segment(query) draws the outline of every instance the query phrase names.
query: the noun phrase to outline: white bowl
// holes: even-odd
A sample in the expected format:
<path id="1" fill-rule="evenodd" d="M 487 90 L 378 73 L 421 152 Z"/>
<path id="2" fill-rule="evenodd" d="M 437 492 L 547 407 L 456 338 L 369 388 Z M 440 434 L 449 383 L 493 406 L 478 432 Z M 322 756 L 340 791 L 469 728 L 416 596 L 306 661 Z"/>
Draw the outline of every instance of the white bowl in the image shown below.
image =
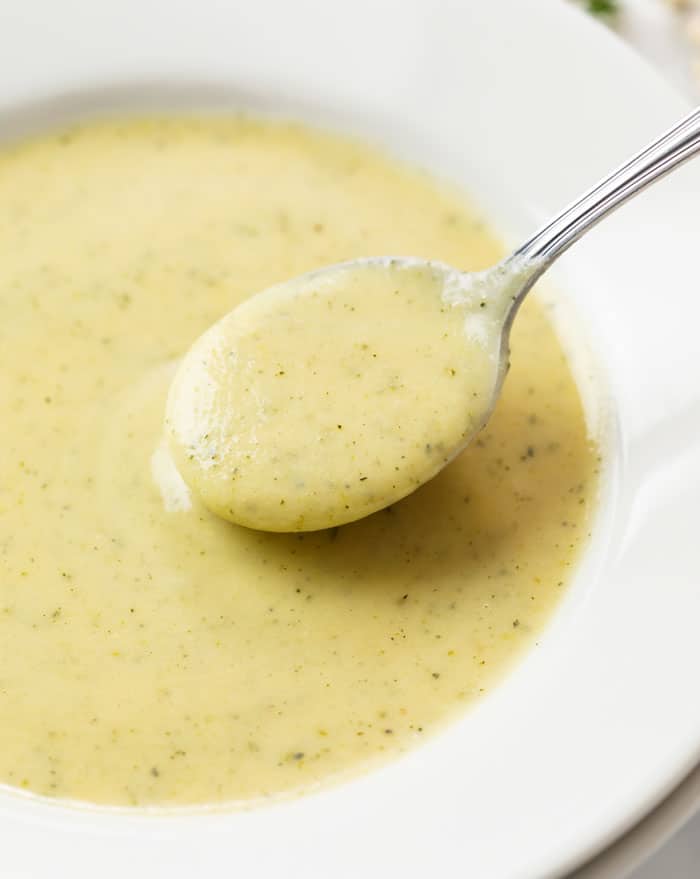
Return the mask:
<path id="1" fill-rule="evenodd" d="M 607 222 L 564 259 L 556 285 L 569 294 L 591 335 L 613 399 L 608 481 L 595 538 L 570 592 L 539 646 L 481 706 L 409 756 L 344 786 L 276 806 L 237 814 L 159 815 L 73 809 L 8 792 L 0 795 L 1 870 L 5 876 L 93 877 L 218 875 L 332 877 L 462 876 L 507 879 L 561 875 L 598 851 L 649 811 L 694 764 L 700 753 L 696 671 L 700 664 L 700 602 L 696 539 L 700 493 L 700 366 L 696 266 L 698 241 L 700 168 L 689 166 Z M 10 133 L 97 108 L 217 103 L 285 113 L 362 134 L 472 189 L 511 243 L 684 111 L 683 103 L 639 60 L 605 31 L 558 0 L 355 0 L 343 4 L 320 0 L 222 0 L 119 2 L 5 0 L 0 31 L 2 129 Z"/>

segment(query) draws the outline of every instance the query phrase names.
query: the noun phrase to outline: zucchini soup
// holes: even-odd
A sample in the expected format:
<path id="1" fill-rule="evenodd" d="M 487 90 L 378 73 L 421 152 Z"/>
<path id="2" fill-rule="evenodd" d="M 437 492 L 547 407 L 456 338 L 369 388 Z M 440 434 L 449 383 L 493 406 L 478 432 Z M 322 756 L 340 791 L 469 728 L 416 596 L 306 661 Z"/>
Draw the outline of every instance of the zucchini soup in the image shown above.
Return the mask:
<path id="1" fill-rule="evenodd" d="M 163 441 L 166 399 L 179 362 L 198 336 L 255 292 L 323 265 L 374 254 L 413 253 L 476 271 L 497 262 L 501 246 L 458 192 L 359 143 L 289 124 L 220 117 L 93 121 L 0 150 L 0 408 L 4 444 L 0 464 L 0 782 L 44 795 L 105 804 L 164 805 L 244 802 L 312 789 L 410 749 L 488 691 L 541 632 L 565 589 L 587 537 L 596 498 L 599 461 L 567 359 L 542 304 L 530 296 L 513 327 L 511 368 L 494 415 L 473 443 L 432 480 L 401 501 L 349 525 L 301 533 L 264 533 L 223 520 L 185 484 Z M 393 358 L 405 356 L 427 383 L 430 368 L 420 360 L 420 316 L 397 333 L 386 317 Z M 434 429 L 451 416 L 459 401 L 436 396 Z M 386 348 L 380 325 L 357 361 Z M 345 394 L 344 381 L 335 377 L 327 392 Z M 262 369 L 278 372 L 274 347 Z"/>

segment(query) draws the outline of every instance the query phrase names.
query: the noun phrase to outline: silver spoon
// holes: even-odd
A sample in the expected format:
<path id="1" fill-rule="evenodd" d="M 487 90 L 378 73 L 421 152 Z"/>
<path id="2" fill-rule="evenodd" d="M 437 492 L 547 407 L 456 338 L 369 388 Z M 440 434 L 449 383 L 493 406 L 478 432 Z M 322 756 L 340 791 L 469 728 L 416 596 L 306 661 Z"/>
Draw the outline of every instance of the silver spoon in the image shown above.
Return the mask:
<path id="1" fill-rule="evenodd" d="M 466 446 L 488 420 L 497 401 L 507 369 L 510 328 L 522 302 L 537 280 L 575 241 L 618 207 L 700 151 L 700 112 L 700 107 L 573 202 L 497 266 L 480 273 L 465 273 L 442 263 L 399 257 L 367 258 L 324 268 L 256 294 L 207 331 L 185 356 L 170 390 L 165 432 L 178 470 L 195 494 L 215 513 L 240 524 L 271 531 L 304 531 L 344 524 L 396 502 L 432 477 Z M 430 295 L 425 298 L 442 321 L 455 320 L 454 312 L 482 339 L 471 346 L 480 383 L 459 385 L 443 380 L 446 395 L 458 387 L 472 388 L 468 399 L 447 397 L 440 413 L 433 412 L 429 393 L 417 400 L 409 380 L 405 385 L 406 406 L 387 396 L 385 388 L 371 386 L 373 363 L 357 369 L 355 391 L 341 381 L 330 389 L 317 380 L 317 370 L 298 371 L 290 397 L 279 396 L 286 370 L 278 365 L 272 374 L 265 365 L 284 357 L 290 334 L 304 333 L 301 352 L 316 349 L 329 365 L 350 355 L 334 342 L 338 320 L 350 321 L 347 310 L 326 321 L 324 308 L 339 304 L 358 303 L 371 288 L 370 306 L 385 294 L 414 289 L 421 283 Z M 424 423 L 430 415 L 434 420 L 431 430 L 440 442 L 425 442 Z M 436 321 L 436 352 L 449 333 Z M 417 378 L 413 363 L 406 362 L 407 374 Z M 449 421 L 451 410 L 460 411 L 460 417 Z M 277 327 L 276 348 L 269 335 Z"/>

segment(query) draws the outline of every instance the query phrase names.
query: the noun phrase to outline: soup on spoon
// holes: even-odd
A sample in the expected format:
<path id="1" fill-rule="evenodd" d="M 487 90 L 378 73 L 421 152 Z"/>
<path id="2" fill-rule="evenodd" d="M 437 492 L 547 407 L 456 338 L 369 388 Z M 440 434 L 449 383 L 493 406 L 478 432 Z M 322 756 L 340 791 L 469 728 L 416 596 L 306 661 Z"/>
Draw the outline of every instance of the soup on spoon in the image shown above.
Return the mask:
<path id="1" fill-rule="evenodd" d="M 482 275 L 465 275 L 443 264 L 389 258 L 360 260 L 312 273 L 273 287 L 243 303 L 204 333 L 185 356 L 170 390 L 166 420 L 171 450 L 182 476 L 210 510 L 224 518 L 257 529 L 273 531 L 312 531 L 356 520 L 402 498 L 436 474 L 485 421 L 498 387 L 502 320 L 509 303 L 508 284 L 476 283 Z"/>

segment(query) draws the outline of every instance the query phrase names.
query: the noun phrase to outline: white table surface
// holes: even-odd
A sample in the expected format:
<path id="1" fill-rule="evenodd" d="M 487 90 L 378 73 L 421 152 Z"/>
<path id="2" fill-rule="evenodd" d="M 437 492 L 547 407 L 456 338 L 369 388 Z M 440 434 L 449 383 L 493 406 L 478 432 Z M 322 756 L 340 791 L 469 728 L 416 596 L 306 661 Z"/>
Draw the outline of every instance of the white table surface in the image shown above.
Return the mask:
<path id="1" fill-rule="evenodd" d="M 687 12 L 685 17 L 677 13 L 667 0 L 620 0 L 622 13 L 615 27 L 620 36 L 630 43 L 696 104 L 700 103 L 700 72 L 692 66 L 700 61 L 700 45 L 693 45 L 686 32 Z M 700 879 L 700 812 L 642 866 L 637 868 L 628 879 Z M 698 15 L 700 15 L 700 0 L 694 0 Z M 700 209 L 698 220 L 700 228 Z"/>

